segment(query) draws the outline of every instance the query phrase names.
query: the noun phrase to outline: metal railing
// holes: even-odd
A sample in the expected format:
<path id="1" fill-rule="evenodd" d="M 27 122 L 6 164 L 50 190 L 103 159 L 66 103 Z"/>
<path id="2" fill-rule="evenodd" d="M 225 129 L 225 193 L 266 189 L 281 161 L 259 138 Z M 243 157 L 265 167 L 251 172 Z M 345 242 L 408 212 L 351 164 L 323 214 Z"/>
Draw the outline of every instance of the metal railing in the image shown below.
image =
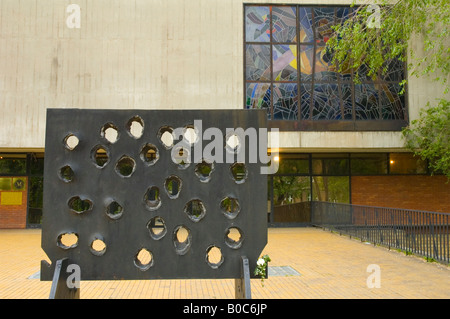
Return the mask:
<path id="1" fill-rule="evenodd" d="M 437 261 L 443 263 L 450 263 L 450 214 L 432 212 L 390 208 L 323 202 L 311 202 L 311 224 L 342 233 L 374 244 L 396 249 L 424 257 L 431 261 Z"/>

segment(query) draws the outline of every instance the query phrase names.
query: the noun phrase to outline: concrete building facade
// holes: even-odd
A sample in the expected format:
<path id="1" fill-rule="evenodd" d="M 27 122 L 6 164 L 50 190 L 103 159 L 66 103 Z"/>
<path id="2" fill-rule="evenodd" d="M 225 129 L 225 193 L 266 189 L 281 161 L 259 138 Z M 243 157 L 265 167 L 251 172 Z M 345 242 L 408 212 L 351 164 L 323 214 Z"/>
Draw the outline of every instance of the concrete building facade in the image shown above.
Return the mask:
<path id="1" fill-rule="evenodd" d="M 247 102 L 249 86 L 263 83 L 274 89 L 283 82 L 273 78 L 266 81 L 249 77 L 248 68 L 253 61 L 249 49 L 258 46 L 274 51 L 281 45 L 295 46 L 296 59 L 291 66 L 298 74 L 303 66 L 299 57 L 302 53 L 301 23 L 292 26 L 297 38 L 278 42 L 252 41 L 246 36 L 253 30 L 247 12 L 252 7 L 263 7 L 270 11 L 270 23 L 276 20 L 271 7 L 291 7 L 298 22 L 301 9 L 312 7 L 350 7 L 350 0 L 303 1 L 179 0 L 0 0 L 0 138 L 0 228 L 22 228 L 39 224 L 42 175 L 45 148 L 46 110 L 50 108 L 124 109 L 237 109 L 259 107 Z M 402 118 L 373 119 L 367 129 L 364 122 L 349 118 L 352 127 L 315 125 L 322 122 L 312 116 L 303 126 L 300 96 L 305 84 L 299 75 L 284 82 L 296 86 L 297 118 L 283 118 L 281 124 L 268 110 L 270 126 L 280 128 L 280 158 L 296 165 L 284 166 L 277 176 L 269 177 L 268 211 L 273 214 L 275 206 L 311 200 L 326 200 L 380 206 L 450 212 L 449 185 L 442 176 L 430 176 L 428 169 L 406 152 L 399 123 L 407 124 L 418 117 L 419 111 L 429 101 L 441 95 L 442 89 L 426 78 L 410 78 L 403 104 Z M 293 177 L 299 186 L 304 179 L 309 183 L 303 195 L 280 195 L 281 200 L 276 202 L 277 184 Z M 346 195 L 330 196 L 330 183 L 344 183 Z M 370 162 L 380 164 L 367 174 L 357 164 Z M 389 201 L 380 193 L 387 191 L 386 186 L 398 195 L 395 200 Z M 344 170 L 326 171 L 326 163 L 341 165 L 347 165 Z M 300 163 L 307 163 L 309 170 L 293 170 Z M 438 189 L 441 195 L 421 198 L 423 193 L 433 194 Z M 415 39 L 410 45 L 420 50 L 420 39 Z M 406 170 L 396 169 L 395 165 L 410 168 Z M 365 196 L 378 191 L 379 196 Z M 397 121 L 396 127 L 386 124 Z"/>

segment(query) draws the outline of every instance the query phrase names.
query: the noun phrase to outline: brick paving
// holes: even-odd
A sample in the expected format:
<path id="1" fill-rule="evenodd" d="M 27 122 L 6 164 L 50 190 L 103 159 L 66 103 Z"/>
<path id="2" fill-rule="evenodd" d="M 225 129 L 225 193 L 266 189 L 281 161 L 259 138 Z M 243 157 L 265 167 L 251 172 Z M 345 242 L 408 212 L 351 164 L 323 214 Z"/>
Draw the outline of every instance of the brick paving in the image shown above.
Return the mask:
<path id="1" fill-rule="evenodd" d="M 317 228 L 269 228 L 269 241 L 263 253 L 269 254 L 272 260 L 273 275 L 264 281 L 264 287 L 259 279 L 252 279 L 252 299 L 450 299 L 450 267 L 436 263 L 428 263 L 422 258 L 379 247 Z M 39 271 L 41 259 L 47 259 L 40 246 L 41 230 L 0 230 L 0 299 L 44 299 L 49 297 L 51 282 L 42 282 L 36 278 Z M 234 299 L 234 280 L 149 280 L 145 281 L 81 281 L 81 299 Z M 373 273 L 367 272 L 367 267 L 373 264 L 378 265 L 380 270 L 380 288 L 368 288 L 367 279 Z"/>

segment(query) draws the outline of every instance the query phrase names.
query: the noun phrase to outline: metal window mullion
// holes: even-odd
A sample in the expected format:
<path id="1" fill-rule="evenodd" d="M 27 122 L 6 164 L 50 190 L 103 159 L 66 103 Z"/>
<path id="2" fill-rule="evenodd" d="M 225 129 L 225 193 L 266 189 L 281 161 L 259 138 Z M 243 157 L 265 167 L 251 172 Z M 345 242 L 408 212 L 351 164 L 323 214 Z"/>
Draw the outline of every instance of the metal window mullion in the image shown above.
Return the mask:
<path id="1" fill-rule="evenodd" d="M 247 107 L 247 89 L 246 68 L 246 49 L 247 45 L 246 36 L 246 6 L 244 3 L 243 8 L 243 27 L 242 25 L 243 31 L 243 49 L 242 47 L 243 53 L 243 81 L 244 85 L 243 96 L 243 105 L 245 110 Z"/>
<path id="2" fill-rule="evenodd" d="M 316 48 L 316 41 L 314 41 L 313 44 L 313 61 L 311 71 L 312 69 L 311 85 L 311 89 L 310 100 L 311 98 L 310 105 L 310 120 L 313 120 L 314 97 L 315 74 L 316 54 L 315 56 Z M 314 10 L 311 10 L 312 27 L 313 35 L 313 41 L 316 37 L 315 22 L 315 17 Z"/>
<path id="3" fill-rule="evenodd" d="M 352 204 L 352 179 L 351 162 L 351 155 L 352 154 L 348 153 L 348 168 L 349 186 L 349 204 Z"/>
<path id="4" fill-rule="evenodd" d="M 342 87 L 341 72 L 336 72 L 337 74 L 337 80 L 338 92 L 340 100 L 340 106 L 341 116 L 341 120 L 345 120 L 345 114 L 343 98 L 342 91 Z M 337 7 L 334 7 L 334 21 L 333 25 L 337 25 Z M 337 62 L 336 64 L 336 68 L 338 66 Z M 326 44 L 325 42 L 325 46 L 326 48 Z M 339 68 L 336 69 L 339 70 Z"/>
<path id="5" fill-rule="evenodd" d="M 296 11 L 296 36 L 297 58 L 297 122 L 300 127 L 301 119 L 301 96 L 302 96 L 300 91 L 301 87 L 301 75 L 300 54 L 300 22 L 299 9 L 299 5 L 295 5 Z"/>
<path id="6" fill-rule="evenodd" d="M 270 93 L 271 91 L 270 98 L 270 108 L 271 120 L 274 120 L 274 90 L 273 69 L 273 46 L 272 25 L 272 6 L 269 6 L 269 37 L 270 57 Z"/>

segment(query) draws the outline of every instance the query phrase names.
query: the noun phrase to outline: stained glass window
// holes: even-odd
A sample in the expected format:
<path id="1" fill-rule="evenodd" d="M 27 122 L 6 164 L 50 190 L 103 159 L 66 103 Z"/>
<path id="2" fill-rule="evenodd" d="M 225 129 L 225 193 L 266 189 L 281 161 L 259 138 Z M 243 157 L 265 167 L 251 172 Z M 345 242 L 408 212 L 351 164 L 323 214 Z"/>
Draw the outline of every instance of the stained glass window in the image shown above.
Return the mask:
<path id="1" fill-rule="evenodd" d="M 337 120 L 341 119 L 340 97 L 339 92 L 339 88 L 337 84 L 315 84 L 313 92 L 313 101 L 312 120 L 325 120 L 329 119 L 333 120 Z"/>
<path id="2" fill-rule="evenodd" d="M 274 42 L 286 42 L 295 43 L 297 35 L 296 20 L 297 20 L 296 13 L 296 7 L 288 6 L 284 7 L 273 7 L 272 12 L 272 34 Z"/>
<path id="3" fill-rule="evenodd" d="M 400 119 L 404 117 L 404 107 L 403 109 L 404 101 L 404 96 L 399 94 L 401 88 L 399 84 L 383 83 L 385 84 L 381 84 L 380 107 L 381 105 L 382 118 L 388 120 Z"/>
<path id="4" fill-rule="evenodd" d="M 315 54 L 314 45 L 300 45 L 300 60 L 301 76 L 301 80 L 304 82 L 310 82 L 312 81 L 313 73 L 314 67 L 313 69 Z"/>
<path id="5" fill-rule="evenodd" d="M 321 42 L 326 43 L 331 36 L 333 32 L 332 27 L 335 23 L 335 7 L 314 7 L 312 9 L 314 17 L 314 25 L 313 23 L 315 34 L 315 39 L 314 37 L 315 42 L 319 43 Z"/>
<path id="6" fill-rule="evenodd" d="M 266 109 L 269 120 L 284 121 L 284 129 L 287 123 L 295 123 L 289 127 L 296 129 L 329 129 L 376 130 L 382 128 L 392 130 L 398 130 L 407 123 L 406 101 L 399 84 L 405 78 L 404 63 L 398 60 L 392 60 L 387 63 L 387 71 L 385 75 L 378 74 L 374 77 L 368 74 L 368 68 L 364 65 L 358 70 L 359 82 L 355 83 L 356 72 L 349 66 L 344 67 L 344 71 L 338 72 L 339 66 L 333 63 L 333 54 L 325 45 L 334 32 L 331 26 L 345 22 L 355 9 L 345 6 L 311 6 L 293 5 L 263 6 L 251 4 L 245 6 L 245 107 Z M 334 126 L 329 123 L 341 123 Z"/>
<path id="7" fill-rule="evenodd" d="M 266 81 L 270 80 L 271 69 L 270 52 L 270 45 L 247 45 L 246 50 L 246 74 L 247 80 L 256 81 Z"/>
<path id="8" fill-rule="evenodd" d="M 306 43 L 310 42 L 314 42 L 313 21 L 312 13 L 312 9 L 310 8 L 300 7 L 299 11 L 300 27 L 300 42 Z"/>
<path id="9" fill-rule="evenodd" d="M 275 84 L 273 93 L 274 107 L 273 115 L 274 119 L 296 119 L 298 110 L 297 111 L 298 92 L 297 83 L 281 83 L 279 84 Z"/>
<path id="10" fill-rule="evenodd" d="M 309 84 L 302 83 L 300 87 L 300 104 L 301 118 L 304 119 L 309 120 L 311 117 L 311 104 L 312 90 L 312 86 L 313 85 Z"/>
<path id="11" fill-rule="evenodd" d="M 379 90 L 377 86 L 373 84 L 357 84 L 354 86 L 355 106 L 355 114 L 357 119 L 365 120 L 372 119 L 379 119 L 379 108 L 378 104 L 379 96 Z"/>
<path id="12" fill-rule="evenodd" d="M 268 119 L 271 119 L 271 109 L 270 105 L 271 97 L 270 84 L 264 83 L 247 83 L 246 94 L 247 98 L 246 103 L 246 109 L 266 109 L 268 113 Z"/>
<path id="13" fill-rule="evenodd" d="M 297 47 L 294 45 L 274 45 L 272 55 L 273 53 L 273 61 L 272 66 L 273 72 L 273 81 L 297 81 Z"/>
<path id="14" fill-rule="evenodd" d="M 245 9 L 245 13 L 246 41 L 251 42 L 270 42 L 270 14 L 269 7 L 253 6 L 247 6 Z"/>

